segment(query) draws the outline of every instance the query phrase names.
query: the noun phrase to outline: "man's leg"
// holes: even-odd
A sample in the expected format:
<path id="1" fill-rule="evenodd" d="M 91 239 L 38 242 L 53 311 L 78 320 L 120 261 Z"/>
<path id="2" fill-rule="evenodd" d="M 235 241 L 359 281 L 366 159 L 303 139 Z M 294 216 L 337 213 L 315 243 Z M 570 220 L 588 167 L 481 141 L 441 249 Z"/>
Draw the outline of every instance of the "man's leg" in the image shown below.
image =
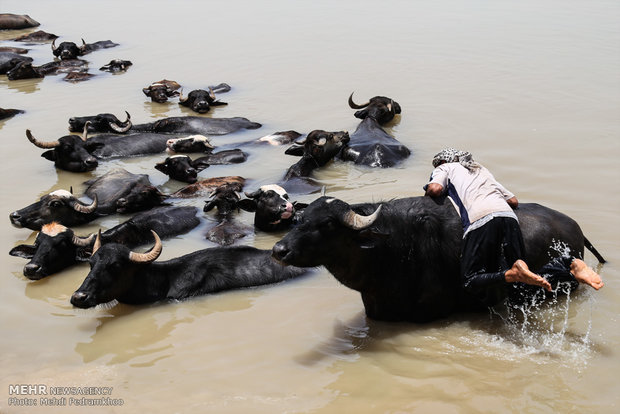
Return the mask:
<path id="1" fill-rule="evenodd" d="M 577 281 L 588 285 L 597 290 L 604 286 L 604 284 L 600 276 L 581 259 L 574 259 L 570 266 L 570 271 Z"/>
<path id="2" fill-rule="evenodd" d="M 523 260 L 519 259 L 513 264 L 512 268 L 505 272 L 505 278 L 506 282 L 510 283 L 519 282 L 524 283 L 530 285 L 538 286 L 542 287 L 548 291 L 551 291 L 551 286 L 549 282 L 540 276 L 530 271 L 528 266 Z"/>

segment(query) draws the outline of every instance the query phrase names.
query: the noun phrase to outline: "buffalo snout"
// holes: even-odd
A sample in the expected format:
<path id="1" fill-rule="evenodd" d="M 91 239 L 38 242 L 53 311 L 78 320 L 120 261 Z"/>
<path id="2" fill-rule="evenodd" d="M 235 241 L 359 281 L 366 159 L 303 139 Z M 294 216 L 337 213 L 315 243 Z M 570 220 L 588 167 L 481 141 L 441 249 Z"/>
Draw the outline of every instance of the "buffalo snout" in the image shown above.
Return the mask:
<path id="1" fill-rule="evenodd" d="M 42 279 L 45 275 L 42 271 L 42 269 L 40 265 L 33 263 L 29 263 L 24 266 L 23 271 L 24 276 L 31 280 L 38 280 Z"/>
<path id="2" fill-rule="evenodd" d="M 72 305 L 78 308 L 86 309 L 95 306 L 95 303 L 87 293 L 79 291 L 77 291 L 72 294 L 70 301 Z"/>
<path id="3" fill-rule="evenodd" d="M 288 255 L 290 251 L 283 243 L 279 242 L 273 246 L 272 251 L 272 257 L 281 263 L 286 265 L 285 259 L 287 255 Z"/>
<path id="4" fill-rule="evenodd" d="M 23 227 L 21 222 L 22 218 L 22 216 L 16 211 L 9 214 L 9 218 L 12 225 L 18 228 L 19 228 Z"/>

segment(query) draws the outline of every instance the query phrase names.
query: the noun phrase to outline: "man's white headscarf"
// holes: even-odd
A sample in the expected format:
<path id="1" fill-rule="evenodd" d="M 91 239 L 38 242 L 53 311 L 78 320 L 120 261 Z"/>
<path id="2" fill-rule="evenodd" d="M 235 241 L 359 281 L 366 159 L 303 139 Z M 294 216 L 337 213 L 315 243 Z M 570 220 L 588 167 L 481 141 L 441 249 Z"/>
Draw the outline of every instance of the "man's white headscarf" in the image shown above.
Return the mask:
<path id="1" fill-rule="evenodd" d="M 435 168 L 439 166 L 443 162 L 449 163 L 458 162 L 464 167 L 468 169 L 471 173 L 477 169 L 480 168 L 480 164 L 474 161 L 471 153 L 464 151 L 460 151 L 453 148 L 446 148 L 434 156 L 432 163 Z"/>

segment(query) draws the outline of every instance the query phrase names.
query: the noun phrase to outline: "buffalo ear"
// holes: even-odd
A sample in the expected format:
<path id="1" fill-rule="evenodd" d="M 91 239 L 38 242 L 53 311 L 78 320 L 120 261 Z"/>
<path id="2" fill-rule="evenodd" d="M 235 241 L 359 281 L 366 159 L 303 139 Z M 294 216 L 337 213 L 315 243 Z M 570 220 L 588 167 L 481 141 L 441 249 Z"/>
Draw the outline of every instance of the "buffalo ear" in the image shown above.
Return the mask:
<path id="1" fill-rule="evenodd" d="M 365 119 L 368 115 L 368 109 L 364 109 L 362 110 L 356 111 L 354 115 L 357 118 L 361 119 Z"/>
<path id="2" fill-rule="evenodd" d="M 42 153 L 41 156 L 42 157 L 48 160 L 52 161 L 56 161 L 56 154 L 55 150 L 49 150 Z"/>
<path id="3" fill-rule="evenodd" d="M 28 245 L 22 244 L 17 246 L 10 250 L 9 255 L 26 259 L 32 259 L 36 251 L 36 249 L 34 245 Z"/>
<path id="4" fill-rule="evenodd" d="M 228 103 L 220 101 L 214 101 L 209 105 L 214 106 L 221 106 L 228 105 Z"/>
<path id="5" fill-rule="evenodd" d="M 85 144 L 85 148 L 88 152 L 92 154 L 95 151 L 105 146 L 105 144 L 100 142 L 88 142 L 88 140 Z"/>
<path id="6" fill-rule="evenodd" d="M 251 212 L 255 212 L 257 209 L 257 205 L 256 201 L 252 199 L 246 198 L 247 199 L 243 199 L 238 202 L 238 208 L 240 208 L 245 211 Z"/>
<path id="7" fill-rule="evenodd" d="M 216 205 L 217 204 L 213 201 L 215 200 L 204 201 L 206 203 L 203 209 L 204 212 L 208 212 L 212 210 Z"/>
<path id="8" fill-rule="evenodd" d="M 357 235 L 357 239 L 360 247 L 364 249 L 368 249 L 376 247 L 376 243 L 380 241 L 384 241 L 391 236 L 389 234 L 380 232 L 375 229 L 371 227 L 360 231 Z"/>
<path id="9" fill-rule="evenodd" d="M 304 150 L 304 146 L 296 143 L 293 143 L 285 152 L 285 154 L 288 155 L 299 156 L 303 156 Z"/>
<path id="10" fill-rule="evenodd" d="M 395 114 L 400 114 L 401 112 L 401 108 L 399 104 L 393 101 L 392 102 Z"/>
<path id="11" fill-rule="evenodd" d="M 152 96 L 151 95 L 151 89 L 149 88 L 143 88 L 142 90 L 144 94 L 148 97 Z"/>
<path id="12" fill-rule="evenodd" d="M 209 167 L 211 165 L 207 162 L 209 157 L 201 157 L 191 161 L 190 159 L 190 165 L 199 172 Z"/>
<path id="13" fill-rule="evenodd" d="M 299 211 L 304 209 L 310 204 L 304 203 L 303 203 L 295 201 L 295 202 L 292 203 L 295 210 Z"/>
<path id="14" fill-rule="evenodd" d="M 160 162 L 162 163 L 158 163 L 155 165 L 155 169 L 167 175 L 168 173 L 168 165 L 164 162 Z"/>
<path id="15" fill-rule="evenodd" d="M 92 254 L 92 246 L 87 246 L 89 247 L 80 247 L 76 249 L 76 253 L 75 257 L 76 261 L 81 262 L 87 262 Z"/>

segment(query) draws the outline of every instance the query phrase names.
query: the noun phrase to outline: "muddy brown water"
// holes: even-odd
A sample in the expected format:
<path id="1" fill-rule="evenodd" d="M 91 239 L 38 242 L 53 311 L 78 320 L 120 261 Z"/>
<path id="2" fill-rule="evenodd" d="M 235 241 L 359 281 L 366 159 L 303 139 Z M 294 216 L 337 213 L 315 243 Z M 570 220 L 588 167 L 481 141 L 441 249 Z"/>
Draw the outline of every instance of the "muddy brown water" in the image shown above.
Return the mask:
<path id="1" fill-rule="evenodd" d="M 36 29 L 0 32 L 1 45 L 16 45 L 6 39 L 41 29 L 72 41 L 114 40 L 121 46 L 86 55 L 93 79 L 72 85 L 59 75 L 37 80 L 10 81 L 0 75 L 0 106 L 23 109 L 27 112 L 0 123 L 2 207 L 0 302 L 0 412 L 85 412 L 84 408 L 70 404 L 41 407 L 39 398 L 60 395 L 18 395 L 11 386 L 41 384 L 50 387 L 111 387 L 110 396 L 124 405 L 99 407 L 94 412 L 319 413 L 474 413 L 483 412 L 610 413 L 619 411 L 618 354 L 620 187 L 620 5 L 606 1 L 468 1 L 214 2 L 112 1 L 100 3 L 3 0 L 1 11 L 28 14 L 42 24 Z M 350 202 L 374 201 L 422 194 L 432 155 L 447 145 L 469 150 L 524 202 L 539 202 L 572 216 L 609 262 L 599 269 L 606 285 L 599 293 L 583 288 L 545 310 L 508 320 L 496 314 L 462 315 L 425 325 L 382 323 L 366 319 L 359 294 L 342 286 L 322 267 L 307 277 L 273 286 L 229 292 L 181 302 L 75 310 L 68 301 L 89 270 L 84 264 L 34 283 L 21 276 L 25 260 L 7 255 L 14 245 L 35 240 L 33 231 L 11 227 L 6 215 L 57 188 L 83 190 L 82 182 L 118 167 L 150 175 L 152 182 L 168 192 L 181 187 L 153 168 L 163 155 L 102 162 L 95 172 L 79 174 L 57 171 L 25 137 L 27 127 L 42 140 L 66 135 L 69 116 L 129 112 L 136 123 L 192 113 L 174 100 L 164 105 L 148 102 L 140 89 L 162 78 L 177 80 L 188 90 L 227 81 L 234 89 L 220 98 L 230 105 L 216 108 L 207 117 L 243 116 L 263 124 L 262 129 L 213 138 L 215 145 L 246 141 L 280 130 L 354 130 L 358 122 L 345 101 L 353 90 L 358 101 L 381 94 L 399 101 L 404 112 L 386 129 L 413 150 L 413 155 L 399 167 L 379 171 L 336 162 L 316 175 L 330 194 Z M 246 164 L 209 167 L 200 176 L 239 175 L 249 178 L 247 189 L 277 181 L 295 160 L 278 147 L 254 149 Z M 213 245 L 203 238 L 211 216 L 201 213 L 202 226 L 187 235 L 164 242 L 162 260 Z M 255 233 L 241 242 L 268 250 L 283 234 Z M 111 75 L 97 69 L 117 57 L 134 62 L 126 73 Z M 49 45 L 25 45 L 38 65 L 52 59 Z M 111 216 L 79 229 L 81 234 L 115 225 L 128 217 Z M 38 408 L 9 405 L 9 398 L 37 398 Z M 180 201 L 201 208 L 205 199 Z M 250 225 L 252 215 L 243 212 L 240 219 Z M 293 197 L 309 203 L 315 195 Z M 585 260 L 595 267 L 595 258 L 588 253 Z"/>

